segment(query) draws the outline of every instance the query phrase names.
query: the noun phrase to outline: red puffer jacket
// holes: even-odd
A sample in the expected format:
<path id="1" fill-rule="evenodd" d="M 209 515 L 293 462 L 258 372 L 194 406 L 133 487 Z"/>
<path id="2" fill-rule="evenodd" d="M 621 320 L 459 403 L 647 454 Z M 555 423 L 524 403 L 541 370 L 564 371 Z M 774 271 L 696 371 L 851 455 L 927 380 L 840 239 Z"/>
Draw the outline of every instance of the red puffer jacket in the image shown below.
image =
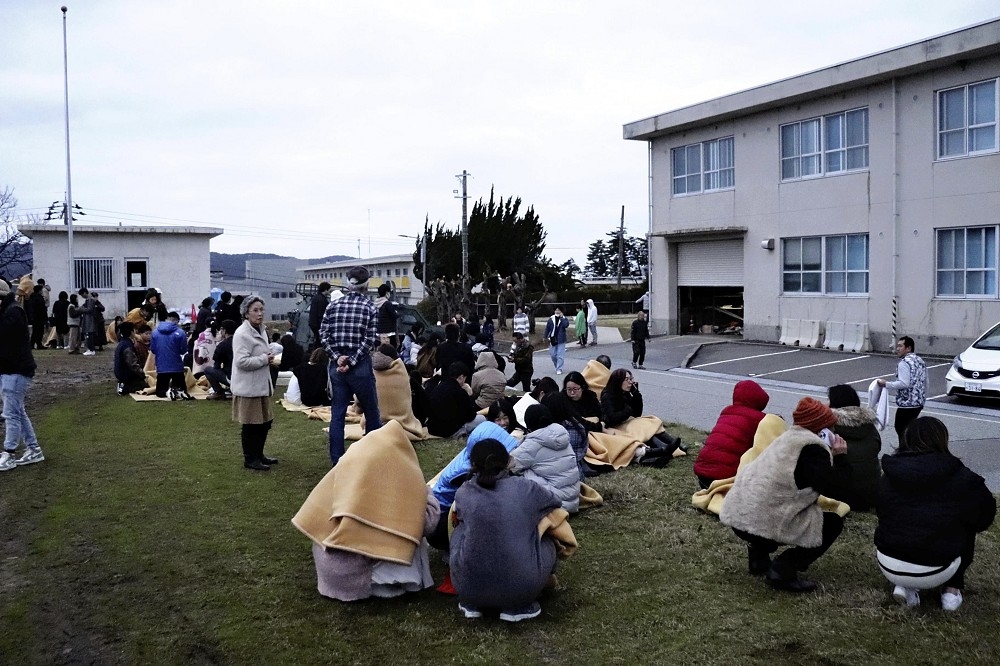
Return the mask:
<path id="1" fill-rule="evenodd" d="M 694 465 L 694 471 L 696 475 L 714 480 L 723 479 L 735 476 L 742 454 L 751 448 L 757 427 L 764 416 L 763 409 L 768 405 L 769 395 L 753 380 L 743 380 L 736 384 L 733 391 L 733 404 L 724 408 L 716 424 L 706 440 Z"/>

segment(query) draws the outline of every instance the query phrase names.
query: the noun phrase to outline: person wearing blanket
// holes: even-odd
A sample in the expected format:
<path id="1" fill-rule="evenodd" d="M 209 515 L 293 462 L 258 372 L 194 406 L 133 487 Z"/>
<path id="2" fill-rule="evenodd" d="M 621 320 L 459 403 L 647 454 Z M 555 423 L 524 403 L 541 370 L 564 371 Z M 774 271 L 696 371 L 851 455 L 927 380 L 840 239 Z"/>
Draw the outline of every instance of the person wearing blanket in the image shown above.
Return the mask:
<path id="1" fill-rule="evenodd" d="M 812 398 L 806 397 L 800 400 L 793 414 L 793 427 L 774 440 L 753 463 L 740 470 L 722 508 L 720 520 L 747 544 L 749 572 L 754 575 L 764 574 L 767 584 L 775 589 L 793 592 L 806 592 L 815 589 L 816 583 L 799 577 L 799 572 L 805 570 L 829 548 L 843 530 L 843 518 L 837 513 L 823 511 L 816 502 L 821 494 L 835 496 L 841 482 L 850 478 L 850 466 L 846 459 L 846 442 L 829 430 L 836 422 L 836 417 L 827 406 Z M 772 561 L 770 557 L 781 545 L 792 545 Z"/>
<path id="2" fill-rule="evenodd" d="M 584 419 L 596 419 L 596 421 L 582 420 L 581 423 L 587 428 L 588 432 L 601 432 L 605 429 L 602 420 L 603 416 L 599 399 L 581 373 L 573 370 L 564 377 L 562 394 L 569 400 L 570 407 L 574 410 L 574 415 Z"/>
<path id="3" fill-rule="evenodd" d="M 694 471 L 702 489 L 707 489 L 714 481 L 731 478 L 735 476 L 740 463 L 741 456 L 751 448 L 758 425 L 765 415 L 763 411 L 769 401 L 769 395 L 753 380 L 744 380 L 737 383 L 733 390 L 733 403 L 723 409 L 715 425 L 706 440 L 694 464 Z"/>
<path id="4" fill-rule="evenodd" d="M 485 421 L 485 417 L 478 414 L 476 405 L 469 394 L 463 389 L 468 373 L 468 367 L 460 361 L 456 361 L 448 365 L 439 383 L 427 394 L 429 411 L 427 423 L 427 428 L 430 433 L 440 437 L 453 438 L 467 435 L 477 426 Z"/>
<path id="5" fill-rule="evenodd" d="M 504 396 L 506 381 L 505 374 L 499 369 L 495 354 L 491 351 L 481 351 L 478 356 L 475 369 L 471 381 L 471 386 L 476 406 L 480 409 L 487 408 L 499 399 Z"/>
<path id="6" fill-rule="evenodd" d="M 445 467 L 438 475 L 430 487 L 441 508 L 441 518 L 437 527 L 428 539 L 431 546 L 440 550 L 449 550 L 448 521 L 448 512 L 454 502 L 456 491 L 469 477 L 472 471 L 471 460 L 471 452 L 476 444 L 487 439 L 498 441 L 508 453 L 516 449 L 520 442 L 512 436 L 499 424 L 488 421 L 477 426 L 469 436 L 466 445 Z"/>
<path id="7" fill-rule="evenodd" d="M 621 368 L 612 371 L 606 387 L 601 395 L 600 401 L 605 427 L 628 431 L 629 423 L 642 416 L 644 403 L 638 384 L 628 370 Z M 645 442 L 653 449 L 663 451 L 664 457 L 669 457 L 678 449 L 683 451 L 687 450 L 679 438 L 674 437 L 663 431 L 655 434 Z M 645 417 L 658 423 L 662 431 L 662 421 L 653 415 Z"/>
<path id="8" fill-rule="evenodd" d="M 320 595 L 343 601 L 351 601 L 373 597 L 393 597 L 423 589 L 433 584 L 429 564 L 427 543 L 423 538 L 439 521 L 439 504 L 424 482 L 416 454 L 405 432 L 395 421 L 371 432 L 349 449 L 313 490 L 291 522 L 313 541 L 312 549 Z"/>
<path id="9" fill-rule="evenodd" d="M 536 617 L 541 613 L 538 598 L 555 569 L 557 557 L 557 545 L 552 537 L 539 534 L 539 522 L 560 505 L 560 500 L 546 487 L 529 479 L 508 475 L 508 453 L 504 445 L 495 440 L 485 439 L 474 446 L 471 453 L 472 479 L 457 490 L 455 498 L 450 558 L 450 575 L 459 599 L 459 608 L 466 618 L 480 618 L 484 608 L 500 609 L 501 620 L 515 622 Z"/>
<path id="10" fill-rule="evenodd" d="M 520 445 L 511 452 L 511 472 L 535 481 L 551 490 L 561 502 L 562 508 L 572 515 L 579 510 L 580 486 L 581 480 L 576 458 L 566 428 L 558 423 L 554 423 L 552 414 L 546 406 L 540 404 L 529 406 L 525 413 L 527 432 Z"/>
<path id="11" fill-rule="evenodd" d="M 310 407 L 329 406 L 330 400 L 327 388 L 329 379 L 327 370 L 329 358 L 324 348 L 320 346 L 313 349 L 308 361 L 300 364 L 292 369 L 292 375 L 284 399 L 294 404 Z"/>
<path id="12" fill-rule="evenodd" d="M 920 417 L 909 423 L 897 453 L 882 458 L 883 475 L 878 483 L 877 504 L 878 523 L 874 533 L 878 564 L 883 574 L 894 585 L 893 598 L 909 607 L 920 603 L 918 590 L 942 586 L 941 603 L 944 611 L 955 612 L 963 602 L 964 574 L 973 560 L 976 533 L 986 530 L 993 523 L 996 512 L 996 500 L 981 477 L 968 469 L 948 448 L 948 431 L 942 422 L 932 417 Z"/>

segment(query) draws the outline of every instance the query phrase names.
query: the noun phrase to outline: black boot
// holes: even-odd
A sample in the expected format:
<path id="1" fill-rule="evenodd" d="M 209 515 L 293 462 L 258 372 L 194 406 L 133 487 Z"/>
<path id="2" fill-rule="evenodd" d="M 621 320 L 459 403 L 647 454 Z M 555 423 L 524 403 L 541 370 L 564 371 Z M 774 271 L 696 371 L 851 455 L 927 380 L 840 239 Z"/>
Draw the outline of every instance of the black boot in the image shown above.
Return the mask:
<path id="1" fill-rule="evenodd" d="M 258 457 L 256 432 L 257 426 L 250 424 L 244 424 L 241 429 L 241 440 L 244 458 L 244 468 L 260 471 L 266 471 L 270 469 L 268 465 L 260 461 Z"/>
<path id="2" fill-rule="evenodd" d="M 271 427 L 272 421 L 270 421 L 257 427 L 258 431 L 257 438 L 258 436 L 256 451 L 258 460 L 265 465 L 273 465 L 279 463 L 278 459 L 266 457 L 263 452 L 263 451 L 269 431 Z"/>
<path id="3" fill-rule="evenodd" d="M 654 435 L 653 440 L 657 448 L 664 451 L 665 455 L 672 456 L 675 451 L 679 449 L 684 450 L 681 440 L 672 436 L 665 432 Z"/>

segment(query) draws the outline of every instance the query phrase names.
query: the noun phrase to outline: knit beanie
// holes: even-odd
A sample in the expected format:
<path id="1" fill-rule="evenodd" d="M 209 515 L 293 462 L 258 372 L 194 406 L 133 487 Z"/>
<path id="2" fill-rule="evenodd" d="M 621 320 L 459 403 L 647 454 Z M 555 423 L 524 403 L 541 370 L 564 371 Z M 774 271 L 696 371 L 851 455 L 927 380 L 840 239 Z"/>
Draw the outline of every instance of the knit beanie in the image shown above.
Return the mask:
<path id="1" fill-rule="evenodd" d="M 841 384 L 833 386 L 828 389 L 828 397 L 831 408 L 839 408 L 855 406 L 860 406 L 860 400 L 856 391 L 850 386 Z"/>
<path id="2" fill-rule="evenodd" d="M 825 428 L 831 427 L 836 424 L 837 418 L 830 408 L 814 398 L 805 397 L 800 400 L 793 413 L 793 423 L 810 431 L 816 433 Z"/>

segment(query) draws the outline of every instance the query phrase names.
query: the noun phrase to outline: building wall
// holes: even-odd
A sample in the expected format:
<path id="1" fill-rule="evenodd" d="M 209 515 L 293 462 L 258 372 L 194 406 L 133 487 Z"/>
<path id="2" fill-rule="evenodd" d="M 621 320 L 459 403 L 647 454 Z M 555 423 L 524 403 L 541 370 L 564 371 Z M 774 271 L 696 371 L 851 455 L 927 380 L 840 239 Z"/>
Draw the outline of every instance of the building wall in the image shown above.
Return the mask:
<path id="1" fill-rule="evenodd" d="M 392 279 L 396 288 L 396 300 L 403 304 L 416 304 L 424 298 L 424 288 L 414 271 L 415 264 L 409 255 L 392 255 L 394 256 L 341 261 L 329 264 L 306 266 L 301 268 L 305 281 L 314 282 L 328 281 L 336 289 L 342 288 L 346 283 L 345 273 L 353 266 L 362 265 L 369 269 L 371 276 L 369 285 L 372 292 L 380 285 Z"/>
<path id="2" fill-rule="evenodd" d="M 210 236 L 206 234 L 156 233 L 88 233 L 74 230 L 74 255 L 77 259 L 92 258 L 109 258 L 118 260 L 115 270 L 115 289 L 99 289 L 101 301 L 106 306 L 105 319 L 126 314 L 125 258 L 143 258 L 147 260 L 147 284 L 162 290 L 164 303 L 170 308 L 185 312 L 209 295 L 209 242 Z M 62 232 L 33 232 L 34 278 L 44 278 L 55 294 L 63 290 L 71 292 L 69 256 L 66 234 Z"/>
<path id="3" fill-rule="evenodd" d="M 875 349 L 890 349 L 893 335 L 893 296 L 897 297 L 896 335 L 911 334 L 920 348 L 929 352 L 956 353 L 1000 318 L 1000 301 L 996 298 L 943 298 L 935 296 L 935 229 L 1000 224 L 1000 153 L 936 161 L 936 91 L 1000 76 L 1000 56 L 991 56 L 796 102 L 782 107 L 667 135 L 651 141 L 652 206 L 650 255 L 654 324 L 659 330 L 680 331 L 677 319 L 676 252 L 677 232 L 744 227 L 745 336 L 752 339 L 777 340 L 782 318 L 800 318 L 869 323 Z M 869 170 L 782 183 L 780 169 L 780 125 L 867 106 L 869 118 Z M 782 238 L 867 233 L 869 237 L 869 295 L 782 294 Z M 733 135 L 735 154 L 735 189 L 672 197 L 671 148 Z M 761 240 L 775 238 L 774 250 L 761 249 Z"/>

